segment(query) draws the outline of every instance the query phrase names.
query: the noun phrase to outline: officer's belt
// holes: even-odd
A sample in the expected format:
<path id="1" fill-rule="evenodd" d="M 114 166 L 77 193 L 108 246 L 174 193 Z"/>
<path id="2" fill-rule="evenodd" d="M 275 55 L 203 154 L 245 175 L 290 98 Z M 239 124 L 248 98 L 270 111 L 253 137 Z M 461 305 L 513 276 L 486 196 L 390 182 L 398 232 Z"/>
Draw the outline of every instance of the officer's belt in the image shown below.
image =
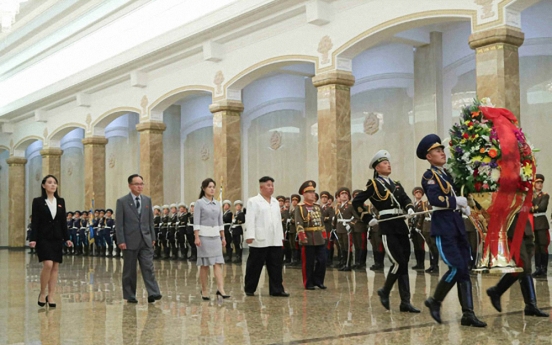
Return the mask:
<path id="1" fill-rule="evenodd" d="M 243 225 L 241 224 L 234 224 L 230 227 L 233 228 L 240 227 Z"/>
<path id="2" fill-rule="evenodd" d="M 323 226 L 317 226 L 315 227 L 305 227 L 304 230 L 307 231 L 325 231 L 325 227 Z"/>
<path id="3" fill-rule="evenodd" d="M 536 217 L 542 216 L 546 216 L 546 213 L 545 212 L 542 212 L 538 213 L 534 213 L 533 216 Z"/>
<path id="4" fill-rule="evenodd" d="M 468 219 L 470 217 L 466 216 L 468 215 L 462 214 L 462 218 L 464 219 Z"/>
<path id="5" fill-rule="evenodd" d="M 424 221 L 431 221 L 431 217 L 426 217 L 425 216 Z"/>
<path id="6" fill-rule="evenodd" d="M 394 208 L 395 209 L 390 209 L 379 211 L 379 216 L 388 215 L 399 215 L 403 214 L 403 210 L 402 209 Z"/>
<path id="7" fill-rule="evenodd" d="M 343 223 L 344 225 L 350 222 L 355 218 L 351 217 L 350 219 L 339 219 L 336 221 Z"/>
<path id="8" fill-rule="evenodd" d="M 432 206 L 432 210 L 435 211 L 455 211 L 455 209 L 444 207 L 442 207 Z"/>
<path id="9" fill-rule="evenodd" d="M 231 223 L 225 223 L 222 225 L 226 226 L 230 226 L 233 224 Z"/>

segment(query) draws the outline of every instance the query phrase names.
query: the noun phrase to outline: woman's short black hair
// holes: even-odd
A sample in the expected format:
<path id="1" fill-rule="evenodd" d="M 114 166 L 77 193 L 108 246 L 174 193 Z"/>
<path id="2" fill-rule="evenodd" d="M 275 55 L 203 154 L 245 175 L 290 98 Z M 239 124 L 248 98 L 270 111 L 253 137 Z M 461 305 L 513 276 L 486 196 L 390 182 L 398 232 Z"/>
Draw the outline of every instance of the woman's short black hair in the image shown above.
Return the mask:
<path id="1" fill-rule="evenodd" d="M 43 186 L 49 178 L 53 178 L 58 186 L 59 184 L 58 179 L 53 175 L 49 174 L 51 175 L 47 175 L 42 179 L 41 186 L 41 194 L 43 198 L 47 198 L 47 194 L 45 189 Z M 60 197 L 59 196 L 57 190 L 57 188 L 55 192 L 54 191 L 54 196 L 56 199 Z"/>
<path id="2" fill-rule="evenodd" d="M 259 183 L 264 183 L 270 181 L 274 183 L 275 180 L 272 177 L 268 176 L 264 176 L 259 179 Z"/>

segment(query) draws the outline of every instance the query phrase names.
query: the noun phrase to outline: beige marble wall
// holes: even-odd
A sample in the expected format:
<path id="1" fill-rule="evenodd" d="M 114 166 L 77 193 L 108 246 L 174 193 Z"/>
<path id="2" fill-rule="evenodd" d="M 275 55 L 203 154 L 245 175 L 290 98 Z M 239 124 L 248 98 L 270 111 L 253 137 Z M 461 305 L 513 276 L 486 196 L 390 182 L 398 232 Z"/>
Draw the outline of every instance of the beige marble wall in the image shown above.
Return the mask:
<path id="1" fill-rule="evenodd" d="M 9 212 L 9 167 L 6 161 L 9 157 L 9 151 L 5 150 L 5 151 L 0 152 L 0 247 L 8 246 Z"/>
<path id="2" fill-rule="evenodd" d="M 416 48 L 414 55 L 414 96 L 413 100 L 414 114 L 414 143 L 418 143 L 425 135 L 432 133 L 438 134 L 445 131 L 442 127 L 443 109 L 443 65 L 442 32 L 430 32 L 430 44 Z M 416 176 L 422 176 L 428 166 L 427 161 L 416 160 L 415 163 Z"/>
<path id="3" fill-rule="evenodd" d="M 213 134 L 213 127 L 205 127 L 189 133 L 185 139 L 184 144 L 184 149 L 185 191 L 184 202 L 189 205 L 191 202 L 195 202 L 198 198 L 202 181 L 208 177 L 214 178 L 214 161 L 213 153 L 214 149 Z"/>
<path id="4" fill-rule="evenodd" d="M 48 148 L 40 150 L 40 154 L 42 157 L 42 175 L 43 177 L 50 174 L 55 176 L 58 180 L 58 194 L 62 197 L 61 167 L 61 158 L 63 151 L 59 148 Z"/>
<path id="5" fill-rule="evenodd" d="M 84 146 L 84 182 L 85 186 L 84 201 L 85 209 L 89 210 L 93 206 L 96 208 L 106 208 L 106 145 L 108 141 L 105 137 L 90 137 L 82 139 L 82 142 Z M 92 200 L 94 200 L 94 205 L 92 205 Z"/>
<path id="6" fill-rule="evenodd" d="M 241 134 L 240 115 L 243 110 L 243 103 L 234 101 L 222 101 L 211 105 L 209 109 L 213 114 L 213 131 L 214 153 L 214 178 L 218 186 L 223 185 L 223 199 L 237 200 L 242 198 L 241 183 Z"/>
<path id="7" fill-rule="evenodd" d="M 12 156 L 7 159 L 7 163 L 9 166 L 9 208 L 8 212 L 9 220 L 9 230 L 8 245 L 11 247 L 22 247 L 25 245 L 26 225 L 26 216 L 22 206 L 29 203 L 25 201 L 25 189 L 26 183 L 22 182 L 26 180 L 26 170 L 27 158 Z"/>
<path id="8" fill-rule="evenodd" d="M 42 172 L 42 159 L 40 155 L 33 153 L 29 155 L 29 150 L 27 150 L 26 179 L 26 199 L 25 211 L 26 215 L 25 222 L 25 228 L 27 224 L 28 218 L 32 212 L 32 200 L 36 197 L 41 196 L 41 182 L 43 177 Z"/>
<path id="9" fill-rule="evenodd" d="M 519 118 L 520 114 L 519 61 L 518 47 L 524 42 L 524 34 L 520 31 L 507 27 L 503 27 L 475 33 L 470 36 L 469 41 L 470 47 L 476 51 L 477 96 L 480 98 L 486 97 L 490 97 L 493 103 L 498 107 L 503 107 L 509 109 Z"/>
<path id="10" fill-rule="evenodd" d="M 181 141 L 180 137 L 181 123 L 181 106 L 177 105 L 173 105 L 163 112 L 163 121 L 167 127 L 163 134 L 163 176 L 164 200 L 159 200 L 159 203 L 179 203 L 181 198 Z"/>
<path id="11" fill-rule="evenodd" d="M 318 162 L 319 158 L 318 151 L 318 124 L 317 97 L 318 89 L 312 84 L 312 78 L 305 79 L 305 102 L 304 119 L 305 123 L 303 132 L 305 141 L 305 164 L 306 164 L 304 180 L 311 179 L 318 181 L 319 176 L 318 169 Z M 291 188 L 295 194 L 295 190 L 299 187 L 294 184 Z M 299 113 L 299 118 L 302 118 Z M 302 184 L 303 180 L 299 182 Z"/>
<path id="12" fill-rule="evenodd" d="M 140 143 L 140 173 L 144 180 L 145 185 L 143 193 L 151 197 L 153 204 L 158 204 L 164 201 L 164 193 L 163 184 L 164 180 L 163 161 L 163 133 L 167 127 L 163 122 L 153 121 L 136 124 L 136 129 L 139 133 Z"/>
<path id="13" fill-rule="evenodd" d="M 317 104 L 318 114 L 318 175 L 319 190 L 326 190 L 335 191 L 340 187 L 345 186 L 350 188 L 352 183 L 351 148 L 351 120 L 350 97 L 350 87 L 354 84 L 355 78 L 350 72 L 335 71 L 318 75 L 313 78 L 313 83 L 318 89 L 318 100 Z"/>
<path id="14" fill-rule="evenodd" d="M 63 197 L 65 201 L 67 209 L 72 211 L 77 210 L 82 210 L 84 206 L 84 190 L 85 186 L 84 171 L 84 153 L 82 148 L 74 147 L 70 147 L 65 149 L 61 158 L 61 180 L 63 181 L 64 189 Z"/>

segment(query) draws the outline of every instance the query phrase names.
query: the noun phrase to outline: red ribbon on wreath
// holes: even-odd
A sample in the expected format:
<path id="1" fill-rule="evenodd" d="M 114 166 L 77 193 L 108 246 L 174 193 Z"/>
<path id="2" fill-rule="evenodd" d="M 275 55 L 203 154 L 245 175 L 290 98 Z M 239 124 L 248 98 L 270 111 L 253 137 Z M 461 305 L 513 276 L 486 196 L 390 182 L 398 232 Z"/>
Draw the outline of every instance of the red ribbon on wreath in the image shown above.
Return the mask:
<path id="1" fill-rule="evenodd" d="M 487 235 L 489 239 L 498 239 L 498 233 L 506 224 L 508 214 L 518 190 L 520 178 L 521 158 L 518 142 L 515 133 L 518 129 L 516 116 L 507 109 L 501 108 L 480 107 L 484 117 L 492 122 L 498 137 L 502 156 L 498 163 L 501 172 L 498 184 L 499 185 L 496 197 L 488 211 L 490 219 L 487 231 Z M 516 262 L 519 262 L 520 249 L 523 238 L 524 229 L 527 222 L 532 204 L 532 188 L 529 188 L 521 208 L 511 244 L 508 259 L 509 260 L 513 257 Z M 496 256 L 498 251 L 498 241 L 485 241 L 485 251 L 492 242 L 490 249 L 492 256 Z"/>

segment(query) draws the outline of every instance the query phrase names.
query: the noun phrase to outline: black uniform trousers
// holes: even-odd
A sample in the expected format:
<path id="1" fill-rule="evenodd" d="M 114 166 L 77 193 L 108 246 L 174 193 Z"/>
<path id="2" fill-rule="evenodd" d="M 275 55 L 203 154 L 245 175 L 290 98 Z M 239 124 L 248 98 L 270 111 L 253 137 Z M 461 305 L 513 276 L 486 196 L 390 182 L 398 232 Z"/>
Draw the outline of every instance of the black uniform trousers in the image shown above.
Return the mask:
<path id="1" fill-rule="evenodd" d="M 303 283 L 304 287 L 312 287 L 322 285 L 324 284 L 326 269 L 326 261 L 327 253 L 326 255 L 325 245 L 320 245 L 316 246 L 301 246 L 302 254 L 302 267 Z"/>
<path id="2" fill-rule="evenodd" d="M 390 273 L 399 275 L 408 274 L 408 264 L 411 253 L 409 235 L 406 233 L 393 233 L 382 235 L 382 241 L 386 252 L 388 256 L 392 263 L 392 265 L 389 271 Z"/>
<path id="3" fill-rule="evenodd" d="M 266 265 L 269 278 L 269 294 L 279 294 L 284 292 L 283 284 L 282 269 L 283 250 L 281 246 L 270 246 L 261 248 L 253 247 L 249 247 L 249 255 L 247 260 L 245 277 L 244 282 L 244 291 L 248 293 L 253 293 L 256 291 L 261 274 L 263 266 Z"/>

